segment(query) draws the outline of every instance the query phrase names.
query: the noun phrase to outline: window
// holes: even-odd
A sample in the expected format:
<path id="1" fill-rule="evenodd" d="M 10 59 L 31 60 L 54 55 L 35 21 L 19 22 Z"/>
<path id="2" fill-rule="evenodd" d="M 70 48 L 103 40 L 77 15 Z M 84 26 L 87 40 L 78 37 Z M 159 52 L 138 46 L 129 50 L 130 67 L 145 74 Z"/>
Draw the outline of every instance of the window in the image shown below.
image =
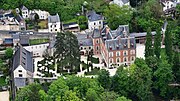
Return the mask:
<path id="1" fill-rule="evenodd" d="M 56 27 L 56 25 L 53 26 Z"/>
<path id="2" fill-rule="evenodd" d="M 99 47 L 97 45 L 96 50 L 99 50 Z"/>
<path id="3" fill-rule="evenodd" d="M 41 48 L 41 46 L 38 47 Z"/>
<path id="4" fill-rule="evenodd" d="M 124 51 L 123 55 L 124 53 L 124 56 L 128 55 L 128 51 Z"/>
<path id="5" fill-rule="evenodd" d="M 86 50 L 86 47 L 83 49 Z"/>
<path id="6" fill-rule="evenodd" d="M 135 50 L 131 50 L 130 53 L 131 55 L 135 54 Z"/>
<path id="7" fill-rule="evenodd" d="M 120 51 L 116 52 L 116 56 L 120 56 L 120 52 L 118 52 Z"/>
<path id="8" fill-rule="evenodd" d="M 95 25 L 96 25 L 95 21 L 94 24 Z"/>
<path id="9" fill-rule="evenodd" d="M 57 31 L 57 29 L 54 30 Z"/>
<path id="10" fill-rule="evenodd" d="M 91 47 L 88 48 L 91 49 Z"/>
<path id="11" fill-rule="evenodd" d="M 99 24 L 101 24 L 101 21 L 99 21 Z"/>
<path id="12" fill-rule="evenodd" d="M 127 60 L 125 56 L 124 61 L 125 63 Z"/>
<path id="13" fill-rule="evenodd" d="M 109 57 L 113 57 L 113 52 L 110 52 L 109 55 Z"/>
<path id="14" fill-rule="evenodd" d="M 19 77 L 22 77 L 24 75 L 20 74 L 19 73 Z"/>
<path id="15" fill-rule="evenodd" d="M 116 62 L 119 63 L 120 62 L 120 58 L 117 58 Z"/>
<path id="16" fill-rule="evenodd" d="M 18 72 L 22 72 L 22 70 L 18 70 Z"/>
<path id="17" fill-rule="evenodd" d="M 113 60 L 111 59 L 108 60 L 110 61 L 108 62 L 113 63 Z"/>
<path id="18" fill-rule="evenodd" d="M 132 57 L 131 60 L 134 61 L 134 57 Z"/>
<path id="19" fill-rule="evenodd" d="M 80 47 L 81 50 L 83 50 L 83 47 Z"/>
<path id="20" fill-rule="evenodd" d="M 97 39 L 96 41 L 97 45 L 99 42 Z"/>

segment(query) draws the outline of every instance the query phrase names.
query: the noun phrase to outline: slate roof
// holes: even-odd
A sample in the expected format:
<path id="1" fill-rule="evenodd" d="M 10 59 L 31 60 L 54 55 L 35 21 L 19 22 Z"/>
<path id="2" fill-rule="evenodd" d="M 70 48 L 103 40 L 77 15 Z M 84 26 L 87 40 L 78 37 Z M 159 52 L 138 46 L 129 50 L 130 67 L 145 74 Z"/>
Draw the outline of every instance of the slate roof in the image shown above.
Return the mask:
<path id="1" fill-rule="evenodd" d="M 98 29 L 94 29 L 93 32 L 92 37 L 95 38 L 100 38 L 101 36 L 101 31 Z"/>
<path id="2" fill-rule="evenodd" d="M 120 0 L 125 4 L 129 2 L 129 0 L 128 0 Z"/>
<path id="3" fill-rule="evenodd" d="M 11 38 L 7 38 L 4 40 L 4 44 L 13 44 L 13 39 Z"/>
<path id="4" fill-rule="evenodd" d="M 21 46 L 17 46 L 16 49 L 13 59 L 13 70 L 14 70 L 20 65 L 26 70 L 33 73 L 34 72 L 33 65 L 33 58 L 32 60 L 33 54 L 25 49 Z"/>
<path id="5" fill-rule="evenodd" d="M 60 22 L 60 19 L 58 14 L 52 16 L 48 16 L 48 23 L 53 23 Z"/>
<path id="6" fill-rule="evenodd" d="M 130 33 L 130 37 L 145 37 L 147 34 L 147 32 L 143 32 L 139 33 Z M 154 34 L 155 36 L 156 32 L 151 32 L 153 36 Z"/>
<path id="7" fill-rule="evenodd" d="M 128 38 L 122 38 L 119 40 L 120 39 L 109 40 L 105 41 L 105 45 L 108 50 L 108 51 L 121 50 L 129 48 L 128 47 Z M 129 38 L 130 42 L 130 48 L 135 48 L 136 47 L 135 43 L 136 44 L 135 42 L 135 38 L 133 37 L 131 37 Z"/>
<path id="8" fill-rule="evenodd" d="M 6 17 L 13 17 L 15 16 L 11 13 L 3 15 Z"/>
<path id="9" fill-rule="evenodd" d="M 16 20 L 19 22 L 24 21 L 23 17 L 19 14 L 16 16 Z"/>
<path id="10" fill-rule="evenodd" d="M 93 44 L 92 39 L 88 38 L 90 39 L 84 39 L 78 40 L 79 45 L 82 46 L 93 46 Z"/>
<path id="11" fill-rule="evenodd" d="M 103 16 L 102 15 L 96 14 L 96 12 L 95 11 L 91 11 L 87 13 L 87 17 L 89 21 L 92 21 L 103 20 Z"/>
<path id="12" fill-rule="evenodd" d="M 29 10 L 23 5 L 21 9 L 22 10 Z"/>
<path id="13" fill-rule="evenodd" d="M 16 87 L 21 87 L 19 88 L 26 86 L 26 78 L 14 78 L 14 82 Z"/>

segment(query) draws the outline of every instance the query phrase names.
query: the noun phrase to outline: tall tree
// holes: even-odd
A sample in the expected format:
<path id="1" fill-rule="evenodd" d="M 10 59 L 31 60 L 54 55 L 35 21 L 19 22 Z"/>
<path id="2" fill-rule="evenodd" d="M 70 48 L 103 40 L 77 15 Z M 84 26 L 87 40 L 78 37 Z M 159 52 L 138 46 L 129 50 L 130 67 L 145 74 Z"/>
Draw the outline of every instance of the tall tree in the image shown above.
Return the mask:
<path id="1" fill-rule="evenodd" d="M 151 28 L 148 28 L 146 37 L 145 50 L 145 58 L 149 57 L 150 56 L 154 56 L 153 48 L 152 41 L 152 37 Z"/>
<path id="2" fill-rule="evenodd" d="M 175 81 L 179 82 L 180 84 L 180 53 L 176 52 L 173 60 L 173 66 L 172 70 L 173 68 L 173 73 L 175 77 Z"/>
<path id="3" fill-rule="evenodd" d="M 74 71 L 79 67 L 80 63 L 80 59 L 79 48 L 78 41 L 75 35 L 70 32 L 67 32 L 63 33 L 57 33 L 56 41 L 55 46 L 56 50 L 55 52 L 55 56 L 58 61 L 58 64 L 59 62 L 61 68 L 65 68 L 63 67 L 67 68 L 72 69 L 70 70 Z"/>
<path id="4" fill-rule="evenodd" d="M 104 92 L 100 95 L 101 101 L 114 101 L 120 96 L 118 94 L 113 91 L 108 91 L 110 92 Z"/>
<path id="5" fill-rule="evenodd" d="M 154 52 L 157 58 L 160 58 L 161 48 L 161 32 L 159 28 L 156 32 L 154 43 Z"/>
<path id="6" fill-rule="evenodd" d="M 172 41 L 172 34 L 170 30 L 170 29 L 169 25 L 165 33 L 165 49 L 167 56 L 167 57 L 170 63 L 171 62 L 172 62 L 173 55 L 172 44 L 173 44 Z"/>
<path id="7" fill-rule="evenodd" d="M 8 59 L 12 58 L 13 54 L 13 49 L 11 48 L 7 48 L 5 51 L 5 58 Z"/>
<path id="8" fill-rule="evenodd" d="M 86 101 L 100 101 L 100 97 L 99 96 L 95 90 L 91 88 L 89 88 L 86 93 Z"/>
<path id="9" fill-rule="evenodd" d="M 114 101 L 132 101 L 132 100 L 125 98 L 127 97 L 122 96 L 120 97 L 119 97 Z"/>
<path id="10" fill-rule="evenodd" d="M 158 66 L 158 68 L 154 73 L 154 77 L 155 75 L 156 81 L 154 82 L 154 86 L 156 90 L 160 92 L 160 96 L 162 96 L 164 98 L 169 98 L 171 94 L 172 91 L 171 90 L 169 85 L 167 84 L 170 84 L 173 80 L 172 67 L 168 62 L 166 58 L 166 56 L 167 55 L 163 54 L 161 56 L 161 61 Z"/>
<path id="11" fill-rule="evenodd" d="M 109 71 L 108 71 L 104 69 L 103 69 L 99 71 L 98 78 L 97 79 L 103 88 L 108 89 L 109 89 L 111 81 L 111 80 L 110 76 Z"/>

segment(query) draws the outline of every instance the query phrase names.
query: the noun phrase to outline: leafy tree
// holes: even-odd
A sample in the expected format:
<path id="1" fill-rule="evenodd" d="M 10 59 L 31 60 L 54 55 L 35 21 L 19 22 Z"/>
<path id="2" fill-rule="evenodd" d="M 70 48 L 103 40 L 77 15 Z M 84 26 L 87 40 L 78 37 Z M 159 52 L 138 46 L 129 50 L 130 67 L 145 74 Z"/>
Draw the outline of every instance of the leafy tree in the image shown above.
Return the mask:
<path id="1" fill-rule="evenodd" d="M 39 91 L 40 89 L 41 91 L 41 87 L 40 84 L 31 84 L 23 88 L 17 92 L 17 95 L 15 100 L 18 101 L 39 101 L 40 100 Z"/>
<path id="2" fill-rule="evenodd" d="M 148 66 L 149 67 L 154 71 L 157 69 L 158 62 L 158 58 L 156 57 L 151 56 L 147 57 L 145 61 L 146 61 L 146 63 Z"/>
<path id="3" fill-rule="evenodd" d="M 51 101 L 49 97 L 44 91 L 45 90 L 39 90 L 39 94 L 40 100 L 38 101 Z"/>
<path id="4" fill-rule="evenodd" d="M 119 7 L 118 5 L 112 4 L 113 5 L 109 5 L 109 7 L 104 10 L 104 14 L 107 20 L 108 24 L 111 29 L 115 29 L 118 28 L 119 25 L 125 25 L 129 24 L 130 19 L 131 21 L 132 16 L 132 12 L 131 8 L 130 8 L 127 6 Z"/>
<path id="5" fill-rule="evenodd" d="M 109 91 L 111 92 L 104 92 L 100 95 L 101 101 L 114 101 L 120 96 L 118 94 L 113 91 Z"/>
<path id="6" fill-rule="evenodd" d="M 159 59 L 160 58 L 161 48 L 161 31 L 158 29 L 156 32 L 154 43 L 154 52 L 157 58 Z"/>
<path id="7" fill-rule="evenodd" d="M 168 84 L 172 82 L 173 80 L 172 68 L 170 64 L 167 62 L 165 54 L 162 54 L 161 58 L 161 62 L 159 63 L 158 68 L 154 73 L 155 78 L 156 76 L 156 81 L 154 82 L 154 86 L 156 90 L 160 92 L 160 96 L 162 96 L 164 98 L 169 98 L 171 94 L 170 86 Z"/>
<path id="8" fill-rule="evenodd" d="M 49 87 L 48 94 L 53 101 L 58 100 L 56 101 L 61 100 L 62 100 L 64 95 L 65 95 L 65 92 L 69 90 L 69 88 L 66 84 L 66 82 L 62 79 L 64 78 L 59 78 L 59 79 L 53 82 Z"/>
<path id="9" fill-rule="evenodd" d="M 79 48 L 78 41 L 75 35 L 70 32 L 66 32 L 64 33 L 58 33 L 56 39 L 55 47 L 56 49 L 55 53 L 54 53 L 57 60 L 58 60 L 58 64 L 59 63 L 61 68 L 63 68 L 63 67 L 71 69 L 73 71 L 77 69 L 78 66 L 79 68 L 80 63 L 80 59 Z"/>
<path id="10" fill-rule="evenodd" d="M 89 88 L 86 93 L 86 100 L 89 101 L 100 101 L 99 95 L 97 93 L 94 89 L 90 88 Z"/>
<path id="11" fill-rule="evenodd" d="M 8 59 L 12 58 L 13 54 L 13 49 L 11 48 L 7 48 L 5 51 L 5 58 Z"/>
<path id="12" fill-rule="evenodd" d="M 130 66 L 130 75 L 132 78 L 132 82 L 131 80 L 132 86 L 132 92 L 135 93 L 139 100 L 144 101 L 151 101 L 152 99 L 151 84 L 152 86 L 152 71 L 145 62 L 145 60 L 137 58 L 135 61 L 135 65 L 132 69 Z M 132 97 L 131 97 L 132 99 L 134 98 Z"/>
<path id="13" fill-rule="evenodd" d="M 153 48 L 152 41 L 152 37 L 151 30 L 152 29 L 148 28 L 146 37 L 145 50 L 145 58 L 146 58 L 150 56 L 154 56 Z"/>
<path id="14" fill-rule="evenodd" d="M 114 101 L 132 101 L 132 100 L 125 98 L 127 97 L 121 96 L 123 97 L 119 97 Z"/>
<path id="15" fill-rule="evenodd" d="M 99 71 L 98 78 L 97 79 L 103 88 L 108 89 L 110 86 L 111 80 L 110 76 L 109 71 L 108 71 L 104 69 L 103 69 Z"/>
<path id="16" fill-rule="evenodd" d="M 172 34 L 169 28 L 170 27 L 168 27 L 165 33 L 165 49 L 167 56 L 167 57 L 170 63 L 171 62 L 172 62 L 173 51 L 172 48 Z"/>
<path id="17" fill-rule="evenodd" d="M 118 68 L 115 75 L 114 75 L 112 79 L 112 83 L 111 87 L 113 90 L 114 91 L 118 93 L 119 95 L 124 96 L 128 96 L 128 94 L 130 90 L 130 88 L 131 88 L 129 84 L 130 84 L 130 78 L 128 77 L 128 73 L 129 73 L 127 69 L 123 69 L 123 66 L 122 66 Z"/>
<path id="18" fill-rule="evenodd" d="M 62 99 L 62 101 L 83 101 L 77 97 L 75 92 L 72 92 L 71 90 L 69 91 L 65 91 L 65 93 Z"/>
<path id="19" fill-rule="evenodd" d="M 175 76 L 175 81 L 180 82 L 180 54 L 177 52 L 176 51 L 173 61 L 173 68 L 172 68 L 174 76 Z"/>

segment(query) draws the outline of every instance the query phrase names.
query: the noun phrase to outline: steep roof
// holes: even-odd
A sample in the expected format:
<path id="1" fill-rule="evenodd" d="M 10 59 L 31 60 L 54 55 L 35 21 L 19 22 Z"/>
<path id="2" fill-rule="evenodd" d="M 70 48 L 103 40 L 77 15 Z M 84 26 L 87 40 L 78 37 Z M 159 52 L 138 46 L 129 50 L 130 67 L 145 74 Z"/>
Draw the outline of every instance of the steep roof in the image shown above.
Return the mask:
<path id="1" fill-rule="evenodd" d="M 20 65 L 26 70 L 33 73 L 34 72 L 33 65 L 33 61 L 32 56 L 33 56 L 31 52 L 28 51 L 21 46 L 17 46 L 16 49 L 13 59 L 13 70 L 14 70 Z"/>
<path id="2" fill-rule="evenodd" d="M 95 38 L 100 38 L 101 36 L 101 31 L 98 29 L 94 29 L 93 32 L 92 37 Z"/>
<path id="3" fill-rule="evenodd" d="M 58 14 L 51 16 L 48 17 L 48 23 L 53 23 L 60 22 L 60 19 Z"/>
<path id="4" fill-rule="evenodd" d="M 130 37 L 145 37 L 147 34 L 147 32 L 142 32 L 138 33 L 130 33 Z M 155 32 L 150 32 L 153 34 L 151 35 L 155 35 L 157 33 Z"/>
<path id="5" fill-rule="evenodd" d="M 24 21 L 23 17 L 19 14 L 16 16 L 16 20 L 19 22 Z"/>
<path id="6" fill-rule="evenodd" d="M 16 87 L 22 87 L 26 86 L 26 78 L 14 78 L 14 82 Z"/>
<path id="7" fill-rule="evenodd" d="M 29 10 L 23 5 L 21 9 L 22 10 Z"/>
<path id="8" fill-rule="evenodd" d="M 120 0 L 125 4 L 129 2 L 129 0 L 128 0 Z"/>
<path id="9" fill-rule="evenodd" d="M 103 16 L 98 14 L 94 11 L 91 11 L 87 13 L 87 17 L 89 21 L 92 21 L 103 20 Z"/>

